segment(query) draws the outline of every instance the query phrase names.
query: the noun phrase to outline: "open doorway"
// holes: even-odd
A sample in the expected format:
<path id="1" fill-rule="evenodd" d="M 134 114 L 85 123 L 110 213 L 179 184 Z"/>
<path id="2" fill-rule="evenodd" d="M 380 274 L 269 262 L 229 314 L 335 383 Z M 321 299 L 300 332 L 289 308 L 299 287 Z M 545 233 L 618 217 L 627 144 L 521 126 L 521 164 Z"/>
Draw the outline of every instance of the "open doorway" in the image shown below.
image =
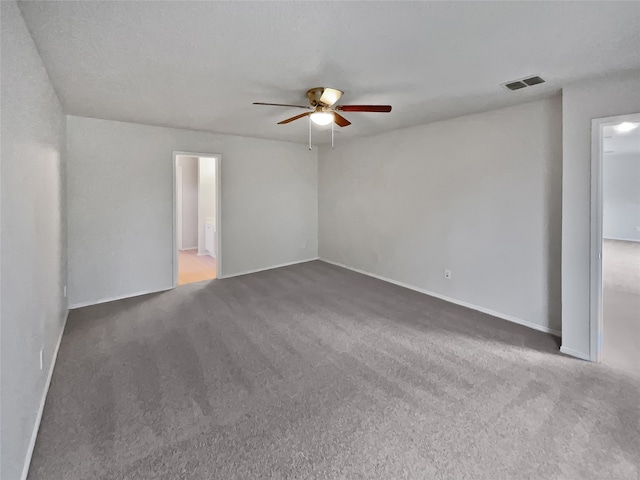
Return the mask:
<path id="1" fill-rule="evenodd" d="M 174 286 L 215 279 L 221 276 L 220 219 L 220 155 L 183 152 L 174 152 L 173 164 L 174 172 L 174 249 L 173 260 Z"/>
<path id="2" fill-rule="evenodd" d="M 618 369 L 640 371 L 640 114 L 635 114 L 593 120 L 594 162 L 592 180 L 592 203 L 595 228 L 594 235 L 595 240 L 592 271 L 593 286 L 592 319 L 592 339 L 596 360 Z"/>

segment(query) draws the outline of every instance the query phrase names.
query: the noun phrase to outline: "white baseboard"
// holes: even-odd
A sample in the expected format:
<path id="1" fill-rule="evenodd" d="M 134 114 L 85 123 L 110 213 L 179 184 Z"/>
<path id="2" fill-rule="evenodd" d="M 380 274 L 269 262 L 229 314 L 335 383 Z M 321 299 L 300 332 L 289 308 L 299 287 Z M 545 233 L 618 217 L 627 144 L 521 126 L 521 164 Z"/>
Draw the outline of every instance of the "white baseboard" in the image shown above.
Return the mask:
<path id="1" fill-rule="evenodd" d="M 591 361 L 591 360 L 590 356 L 572 349 L 568 348 L 564 346 L 561 346 L 560 349 L 561 353 L 578 358 L 579 359 L 587 361 Z"/>
<path id="2" fill-rule="evenodd" d="M 104 298 L 96 300 L 76 303 L 69 305 L 69 309 L 73 309 L 85 307 L 133 297 L 155 293 L 158 293 L 170 290 L 177 287 L 177 285 L 154 290 L 150 290 L 137 292 L 111 297 Z M 285 263 L 257 269 L 245 271 L 217 277 L 218 279 L 229 278 L 273 269 L 311 261 L 320 259 L 317 257 L 313 257 L 306 259 Z"/>
<path id="3" fill-rule="evenodd" d="M 190 247 L 185 247 L 178 249 L 181 251 L 189 250 L 193 250 L 198 249 L 198 248 L 197 244 L 196 246 Z"/>
<path id="4" fill-rule="evenodd" d="M 437 298 L 496 317 L 515 323 L 556 336 L 561 337 L 561 332 L 557 330 L 553 329 L 492 310 L 449 297 L 433 292 L 408 284 L 352 267 L 336 262 L 322 258 L 318 258 L 322 261 L 331 264 L 362 274 L 390 283 Z"/>
<path id="5" fill-rule="evenodd" d="M 66 325 L 68 317 L 69 310 L 67 309 L 60 334 L 55 347 L 50 367 L 48 372 L 44 390 L 42 396 L 34 426 L 28 448 L 21 476 L 21 480 L 26 480 L 27 478 L 31 461 L 37 438 L 46 400 L 58 354 L 59 349 Z"/>
<path id="6" fill-rule="evenodd" d="M 603 240 L 613 240 L 618 241 L 633 242 L 637 243 L 640 242 L 640 240 L 636 238 L 637 239 L 626 238 L 606 237 L 603 236 Z"/>
<path id="7" fill-rule="evenodd" d="M 219 277 L 217 277 L 221 279 L 225 279 L 259 272 L 289 266 L 297 264 L 305 263 L 310 261 L 319 260 L 319 256 L 305 259 L 286 263 L 270 266 L 262 268 L 245 271 L 237 273 L 230 274 Z"/>
<path id="8" fill-rule="evenodd" d="M 69 305 L 69 309 L 73 309 L 105 303 L 113 301 L 145 295 L 153 293 L 158 293 L 173 289 L 175 287 L 171 286 L 170 287 L 160 288 L 162 289 L 144 291 L 136 292 L 117 296 L 105 298 L 100 299 L 91 301 L 81 302 Z"/>

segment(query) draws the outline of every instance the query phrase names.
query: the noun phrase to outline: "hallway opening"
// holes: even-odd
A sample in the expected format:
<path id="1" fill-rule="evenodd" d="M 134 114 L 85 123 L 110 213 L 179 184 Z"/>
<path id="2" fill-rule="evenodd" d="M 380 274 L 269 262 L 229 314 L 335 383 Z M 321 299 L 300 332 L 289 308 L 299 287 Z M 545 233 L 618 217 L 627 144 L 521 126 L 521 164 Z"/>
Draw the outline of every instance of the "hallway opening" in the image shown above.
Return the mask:
<path id="1" fill-rule="evenodd" d="M 215 279 L 219 276 L 220 269 L 219 226 L 219 156 L 177 152 L 174 155 L 174 281 L 174 286 Z"/>

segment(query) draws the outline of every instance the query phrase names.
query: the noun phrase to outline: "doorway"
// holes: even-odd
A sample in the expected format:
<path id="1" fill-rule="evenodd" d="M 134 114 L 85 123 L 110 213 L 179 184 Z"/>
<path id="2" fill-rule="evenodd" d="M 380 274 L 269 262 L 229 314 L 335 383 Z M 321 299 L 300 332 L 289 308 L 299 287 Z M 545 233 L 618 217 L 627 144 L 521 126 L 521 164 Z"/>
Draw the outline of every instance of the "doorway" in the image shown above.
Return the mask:
<path id="1" fill-rule="evenodd" d="M 220 155 L 185 152 L 174 152 L 173 159 L 174 185 L 173 271 L 174 277 L 174 287 L 196 282 L 208 281 L 221 277 L 221 268 L 220 193 Z"/>
<path id="2" fill-rule="evenodd" d="M 618 369 L 640 371 L 640 113 L 593 120 L 592 127 L 592 240 L 592 308 L 591 319 L 592 359 Z"/>

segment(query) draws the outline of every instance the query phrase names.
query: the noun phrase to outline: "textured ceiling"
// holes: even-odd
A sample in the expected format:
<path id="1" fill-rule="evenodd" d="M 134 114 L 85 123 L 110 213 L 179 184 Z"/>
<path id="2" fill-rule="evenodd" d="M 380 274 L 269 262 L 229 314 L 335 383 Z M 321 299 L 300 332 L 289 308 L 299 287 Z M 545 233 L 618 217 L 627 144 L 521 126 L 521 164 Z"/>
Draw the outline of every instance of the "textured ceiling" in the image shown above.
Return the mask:
<path id="1" fill-rule="evenodd" d="M 302 111 L 284 108 L 251 106 L 252 101 L 287 103 L 305 102 L 304 91 L 313 86 L 330 86 L 346 91 L 341 103 L 386 103 L 394 105 L 390 114 L 362 113 L 345 114 L 354 124 L 341 130 L 336 139 L 370 134 L 510 105 L 552 94 L 569 82 L 613 71 L 640 68 L 640 2 L 331 2 L 185 2 L 27 1 L 19 4 L 67 113 L 79 115 L 306 143 L 309 122 L 302 120 L 281 127 L 275 123 Z M 532 74 L 541 74 L 549 83 L 513 92 L 502 89 L 498 84 Z M 316 140 L 329 138 L 326 133 L 316 133 Z"/>

